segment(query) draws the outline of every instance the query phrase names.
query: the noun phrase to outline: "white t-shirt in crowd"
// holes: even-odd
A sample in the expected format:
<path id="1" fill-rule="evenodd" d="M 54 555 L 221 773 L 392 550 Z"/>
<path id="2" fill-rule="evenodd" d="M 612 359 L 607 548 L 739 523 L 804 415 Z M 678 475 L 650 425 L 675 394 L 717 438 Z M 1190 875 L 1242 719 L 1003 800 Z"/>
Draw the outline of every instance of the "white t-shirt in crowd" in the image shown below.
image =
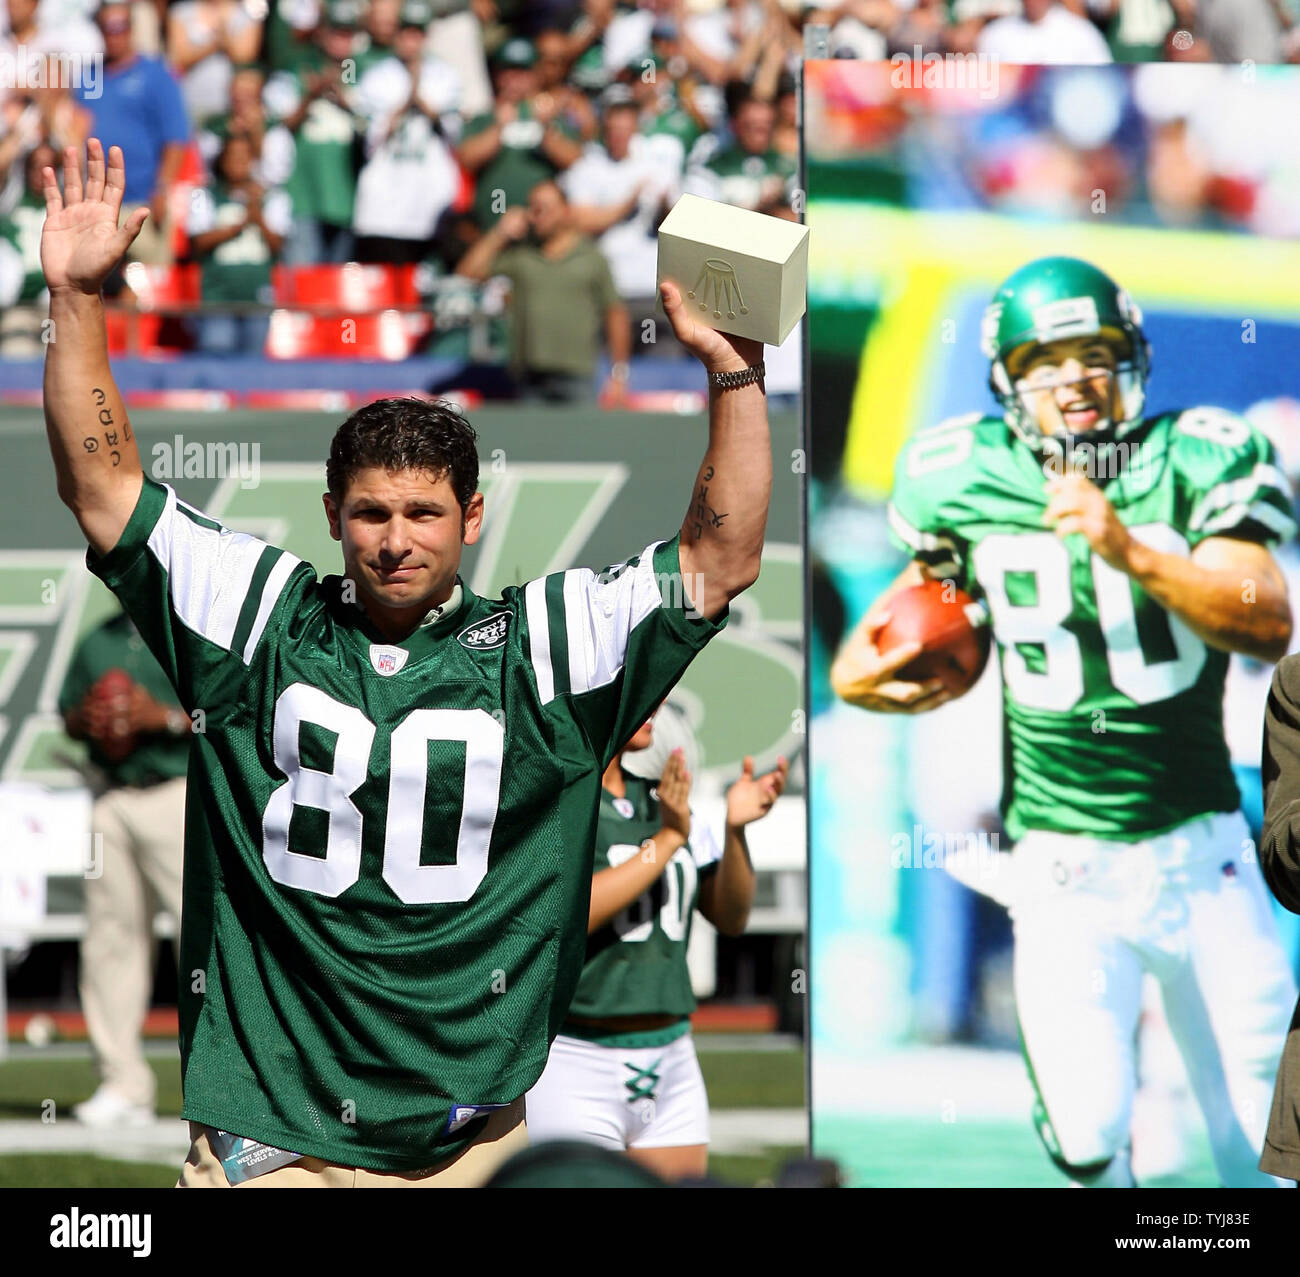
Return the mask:
<path id="1" fill-rule="evenodd" d="M 1000 61 L 1016 64 L 1089 64 L 1110 63 L 1113 59 L 1108 45 L 1099 31 L 1090 21 L 1071 12 L 1056 3 L 1038 22 L 1029 22 L 1020 17 L 1008 17 L 997 19 L 984 28 L 977 40 L 977 53 Z"/>
<path id="2" fill-rule="evenodd" d="M 410 73 L 395 56 L 373 66 L 358 82 L 355 101 L 361 113 L 370 121 L 367 138 L 370 155 L 358 178 L 352 230 L 358 235 L 417 240 L 429 238 L 459 191 L 460 173 L 449 146 L 425 115 L 408 111 L 391 137 L 386 136 L 395 113 L 405 105 L 411 93 Z M 452 135 L 458 133 L 459 117 L 454 113 L 460 98 L 460 76 L 454 67 L 431 55 L 421 63 L 418 93 L 422 104 L 438 114 L 445 130 Z"/>
<path id="3" fill-rule="evenodd" d="M 653 297 L 656 291 L 657 237 L 656 213 L 664 200 L 670 209 L 680 193 L 680 177 L 685 157 L 680 139 L 664 134 L 651 136 L 634 135 L 626 158 L 616 162 L 600 144 L 590 144 L 580 159 L 559 177 L 560 184 L 571 204 L 608 207 L 622 202 L 644 181 L 637 207 L 630 216 L 607 230 L 598 241 L 609 264 L 617 292 L 625 299 Z"/>

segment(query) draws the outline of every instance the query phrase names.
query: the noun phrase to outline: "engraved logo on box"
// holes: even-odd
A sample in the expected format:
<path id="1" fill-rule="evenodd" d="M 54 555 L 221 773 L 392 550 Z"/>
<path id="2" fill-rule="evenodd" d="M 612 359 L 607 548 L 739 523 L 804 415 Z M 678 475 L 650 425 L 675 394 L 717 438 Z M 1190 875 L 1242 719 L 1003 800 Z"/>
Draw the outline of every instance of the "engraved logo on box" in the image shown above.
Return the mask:
<path id="1" fill-rule="evenodd" d="M 738 310 L 741 315 L 748 314 L 734 266 L 722 259 L 710 258 L 705 260 L 699 275 L 687 296 L 697 300 L 700 310 L 708 310 L 712 304 L 714 318 L 721 318 L 724 310 L 728 318 L 735 318 Z"/>

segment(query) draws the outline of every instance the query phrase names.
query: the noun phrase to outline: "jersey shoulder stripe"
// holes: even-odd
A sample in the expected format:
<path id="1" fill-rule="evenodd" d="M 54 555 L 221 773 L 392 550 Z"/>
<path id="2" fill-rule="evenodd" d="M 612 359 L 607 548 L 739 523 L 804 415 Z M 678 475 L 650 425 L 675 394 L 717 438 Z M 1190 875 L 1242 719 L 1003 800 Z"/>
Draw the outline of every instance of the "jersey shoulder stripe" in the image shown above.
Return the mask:
<path id="1" fill-rule="evenodd" d="M 161 507 L 147 539 L 147 549 L 166 574 L 169 603 L 174 614 L 187 629 L 225 651 L 236 654 L 247 665 L 287 581 L 302 560 L 247 534 L 231 531 L 178 499 L 171 486 L 154 484 L 146 478 L 146 484 L 157 488 Z"/>
<path id="2" fill-rule="evenodd" d="M 630 635 L 663 601 L 655 569 L 655 552 L 663 542 L 655 542 L 637 557 L 599 574 L 585 568 L 571 569 L 529 582 L 524 589 L 530 659 L 543 705 L 565 694 L 582 695 L 614 683 L 625 665 Z"/>

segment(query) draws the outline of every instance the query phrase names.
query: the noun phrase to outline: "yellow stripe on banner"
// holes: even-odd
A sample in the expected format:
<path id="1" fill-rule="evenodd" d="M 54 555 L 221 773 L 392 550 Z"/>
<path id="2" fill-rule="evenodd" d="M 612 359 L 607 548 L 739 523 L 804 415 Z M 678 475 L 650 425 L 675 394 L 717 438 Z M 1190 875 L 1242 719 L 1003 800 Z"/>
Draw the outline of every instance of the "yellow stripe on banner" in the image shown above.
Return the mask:
<path id="1" fill-rule="evenodd" d="M 935 345 L 942 341 L 943 308 L 959 273 L 953 264 L 915 263 L 895 301 L 883 307 L 864 344 L 853 400 L 842 474 L 848 483 L 876 495 L 887 495 L 891 491 L 895 458 L 920 410 L 930 368 L 941 362 L 934 358 Z"/>
<path id="2" fill-rule="evenodd" d="M 867 495 L 887 495 L 898 449 L 912 430 L 932 423 L 917 420 L 928 378 L 944 375 L 943 309 L 971 288 L 989 297 L 1004 278 L 1035 257 L 1060 254 L 1086 258 L 1111 275 L 1144 308 L 1231 315 L 1242 321 L 1300 317 L 1300 243 L 1226 233 L 1112 226 L 1101 222 L 1032 224 L 985 213 L 934 213 L 862 204 L 812 201 L 807 212 L 810 229 L 810 295 L 842 297 L 858 293 L 880 305 L 880 315 L 866 339 L 854 394 L 843 466 L 844 480 Z M 978 332 L 955 331 L 957 345 L 978 342 Z M 972 409 L 984 400 L 979 386 L 970 387 Z"/>

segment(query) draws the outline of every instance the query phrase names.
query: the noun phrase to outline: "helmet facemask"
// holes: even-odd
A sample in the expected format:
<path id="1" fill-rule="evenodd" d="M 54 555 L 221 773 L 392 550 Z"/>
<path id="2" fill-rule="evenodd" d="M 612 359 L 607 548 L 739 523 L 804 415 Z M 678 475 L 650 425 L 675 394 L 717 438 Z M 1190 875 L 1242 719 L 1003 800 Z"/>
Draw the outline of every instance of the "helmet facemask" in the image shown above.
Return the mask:
<path id="1" fill-rule="evenodd" d="M 1113 369 L 1105 370 L 1109 380 L 1108 403 L 1113 405 L 1118 398 L 1119 419 L 1103 418 L 1095 425 L 1083 431 L 1073 432 L 1064 424 L 1049 434 L 1042 432 L 1033 404 L 1034 398 L 1041 394 L 1054 395 L 1061 385 L 1075 385 L 1098 380 L 1096 371 L 1065 381 L 1048 382 L 1028 387 L 1012 376 L 1003 355 L 993 359 L 990 372 L 990 388 L 1003 407 L 1005 420 L 1016 436 L 1036 451 L 1070 450 L 1078 442 L 1100 445 L 1122 439 L 1141 419 L 1145 403 L 1145 383 L 1147 375 L 1147 354 L 1145 342 L 1125 334 L 1117 334 L 1106 341 L 1121 356 Z"/>

